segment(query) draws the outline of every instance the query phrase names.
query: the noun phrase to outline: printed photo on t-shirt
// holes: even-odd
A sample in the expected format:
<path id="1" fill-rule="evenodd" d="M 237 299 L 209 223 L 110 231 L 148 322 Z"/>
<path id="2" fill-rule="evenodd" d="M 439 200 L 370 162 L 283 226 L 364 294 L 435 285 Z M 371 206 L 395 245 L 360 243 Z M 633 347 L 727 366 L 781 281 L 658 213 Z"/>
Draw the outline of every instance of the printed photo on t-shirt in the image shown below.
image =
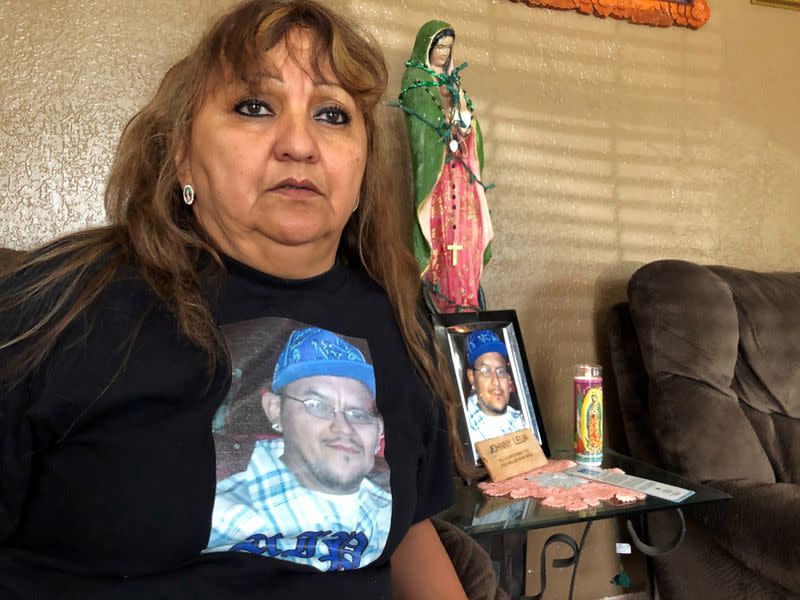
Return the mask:
<path id="1" fill-rule="evenodd" d="M 392 506 L 388 466 L 383 456 L 383 419 L 377 410 L 375 376 L 367 342 L 283 318 L 269 317 L 222 326 L 231 357 L 233 383 L 213 420 L 213 432 L 217 455 L 217 487 L 207 552 L 225 551 L 244 552 L 309 565 L 323 571 L 351 570 L 370 564 L 384 551 L 391 523 Z"/>

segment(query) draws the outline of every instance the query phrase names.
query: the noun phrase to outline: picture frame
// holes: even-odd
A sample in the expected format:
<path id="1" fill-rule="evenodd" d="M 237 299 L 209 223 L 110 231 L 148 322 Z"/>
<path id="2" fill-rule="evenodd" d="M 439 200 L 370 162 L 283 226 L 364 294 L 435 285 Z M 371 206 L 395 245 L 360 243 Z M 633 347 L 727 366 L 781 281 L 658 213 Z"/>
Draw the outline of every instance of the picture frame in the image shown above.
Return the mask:
<path id="1" fill-rule="evenodd" d="M 529 429 L 548 457 L 550 451 L 517 316 L 515 310 L 500 310 L 468 313 L 435 314 L 434 326 L 438 342 L 449 364 L 450 371 L 462 409 L 459 421 L 459 435 L 466 463 L 481 468 L 482 463 L 475 448 L 475 442 L 518 430 L 521 420 L 524 429 Z M 497 342 L 505 346 L 507 357 L 504 382 L 499 381 L 497 370 L 501 366 L 501 348 Z M 470 355 L 474 361 L 472 365 L 468 364 Z M 482 349 L 494 351 L 481 354 Z"/>

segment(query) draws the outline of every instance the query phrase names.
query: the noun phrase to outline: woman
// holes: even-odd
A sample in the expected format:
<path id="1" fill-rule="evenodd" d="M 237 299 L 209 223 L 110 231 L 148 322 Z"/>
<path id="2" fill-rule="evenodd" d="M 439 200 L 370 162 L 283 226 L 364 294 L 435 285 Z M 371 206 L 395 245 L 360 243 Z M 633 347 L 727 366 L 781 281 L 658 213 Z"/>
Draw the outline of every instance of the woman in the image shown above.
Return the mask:
<path id="1" fill-rule="evenodd" d="M 460 68 L 453 65 L 454 30 L 444 21 L 430 21 L 420 28 L 403 80 L 399 101 L 405 112 L 414 175 L 415 219 L 413 231 L 413 247 L 425 289 L 436 311 L 446 313 L 480 310 L 479 287 L 483 266 L 490 260 L 493 231 L 481 178 L 483 163 L 483 142 L 479 124 L 473 113 L 473 106 L 460 84 Z"/>
<path id="2" fill-rule="evenodd" d="M 0 473 L 0 595 L 4 598 L 241 598 L 242 594 L 313 598 L 336 593 L 363 598 L 464 598 L 464 594 L 428 517 L 450 504 L 448 434 L 452 404 L 433 401 L 449 393 L 428 352 L 427 336 L 416 313 L 416 267 L 399 234 L 395 206 L 388 194 L 374 111 L 386 85 L 386 67 L 380 51 L 337 15 L 310 0 L 288 3 L 250 0 L 221 18 L 188 56 L 169 69 L 153 99 L 128 123 L 117 151 L 106 192 L 109 226 L 70 235 L 34 252 L 0 277 Z M 351 531 L 300 531 L 290 502 L 279 516 L 267 512 L 259 524 L 241 521 L 241 536 L 216 546 L 210 537 L 220 498 L 215 479 L 216 456 L 212 430 L 233 381 L 224 328 L 247 322 L 256 333 L 265 319 L 285 319 L 323 333 L 315 343 L 289 353 L 270 395 L 270 413 L 281 426 L 307 432 L 276 482 L 262 486 L 266 496 L 292 485 L 299 498 L 322 498 L 345 516 L 363 509 L 352 494 L 381 434 L 390 471 L 390 518 L 385 535 L 371 539 L 354 525 Z M 329 335 L 360 339 L 369 349 L 374 391 L 350 352 L 338 350 Z"/>

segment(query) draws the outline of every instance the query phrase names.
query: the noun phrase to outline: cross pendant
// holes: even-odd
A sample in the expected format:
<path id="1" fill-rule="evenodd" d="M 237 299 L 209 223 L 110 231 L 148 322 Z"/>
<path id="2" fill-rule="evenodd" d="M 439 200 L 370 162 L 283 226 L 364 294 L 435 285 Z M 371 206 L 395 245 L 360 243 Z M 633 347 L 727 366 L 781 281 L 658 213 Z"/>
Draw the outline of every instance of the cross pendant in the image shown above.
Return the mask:
<path id="1" fill-rule="evenodd" d="M 457 266 L 458 262 L 458 252 L 464 248 L 455 242 L 445 247 L 446 249 L 452 251 L 452 266 Z"/>

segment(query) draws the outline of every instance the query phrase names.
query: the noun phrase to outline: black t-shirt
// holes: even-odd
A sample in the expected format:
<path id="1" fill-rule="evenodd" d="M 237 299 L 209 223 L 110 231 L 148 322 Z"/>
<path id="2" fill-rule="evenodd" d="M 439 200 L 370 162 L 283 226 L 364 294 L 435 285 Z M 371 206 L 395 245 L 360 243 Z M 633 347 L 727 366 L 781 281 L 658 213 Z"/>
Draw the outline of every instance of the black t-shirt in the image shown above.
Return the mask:
<path id="1" fill-rule="evenodd" d="M 390 598 L 389 558 L 411 525 L 446 508 L 453 501 L 445 413 L 415 374 L 385 292 L 360 270 L 339 264 L 323 275 L 304 281 L 279 280 L 226 258 L 227 272 L 211 304 L 230 351 L 231 363 L 218 365 L 210 377 L 207 357 L 180 334 L 175 320 L 131 269 L 125 268 L 97 301 L 74 322 L 39 369 L 14 387 L 0 389 L 0 593 L 1 598 L 225 599 L 246 596 Z M 19 325 L 14 315 L 1 315 L 0 333 L 5 340 Z M 129 335 L 135 328 L 139 332 L 131 346 Z"/>

